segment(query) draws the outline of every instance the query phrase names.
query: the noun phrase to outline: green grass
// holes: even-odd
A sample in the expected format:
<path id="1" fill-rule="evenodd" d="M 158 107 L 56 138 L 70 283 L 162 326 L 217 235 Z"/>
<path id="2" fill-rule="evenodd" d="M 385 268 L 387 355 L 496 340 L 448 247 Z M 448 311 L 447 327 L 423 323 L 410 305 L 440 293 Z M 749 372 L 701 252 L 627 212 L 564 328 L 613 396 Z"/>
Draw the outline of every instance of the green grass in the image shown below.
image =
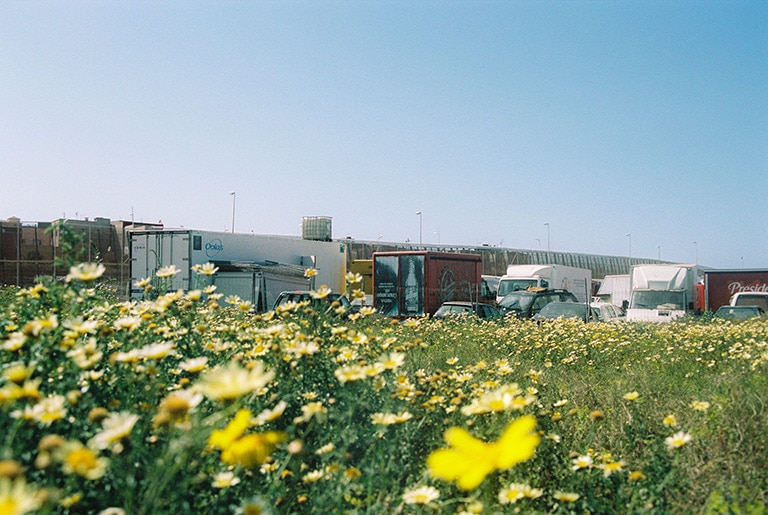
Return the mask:
<path id="1" fill-rule="evenodd" d="M 96 513 L 112 506 L 128 513 L 242 513 L 259 506 L 263 513 L 492 513 L 520 511 L 530 513 L 765 513 L 768 493 L 768 320 L 733 324 L 705 318 L 663 325 L 622 323 L 596 324 L 562 321 L 540 325 L 528 321 L 418 320 L 399 322 L 372 315 L 346 318 L 302 305 L 261 316 L 247 312 L 247 304 L 218 298 L 201 277 L 200 293 L 153 292 L 153 300 L 119 303 L 107 292 L 76 280 L 21 290 L 0 290 L 0 436 L 3 440 L 0 470 L 0 499 L 23 480 L 29 492 L 10 496 L 50 513 Z M 447 446 L 442 437 L 448 427 L 462 427 L 484 442 L 496 442 L 507 424 L 526 413 L 535 416 L 541 440 L 532 458 L 509 469 L 490 472 L 478 487 L 469 492 L 431 476 L 425 464 L 430 453 Z M 253 423 L 232 441 L 246 444 L 245 435 L 254 435 L 244 454 L 260 463 L 228 462 L 222 449 L 210 444 L 211 433 L 228 428 L 237 411 L 249 409 Z M 209 378 L 234 361 L 242 372 L 264 366 L 266 384 L 248 389 L 228 376 L 212 387 Z M 519 410 L 507 404 L 482 414 L 468 412 L 491 392 L 518 386 Z M 108 437 L 102 419 L 121 412 L 136 415 L 135 423 L 100 447 L 99 438 Z M 502 506 L 499 491 L 513 482 L 539 489 L 541 494 Z M 437 488 L 440 497 L 422 505 L 405 503 L 402 495 L 422 485 Z M 679 431 L 691 436 L 689 443 L 672 449 L 664 441 Z M 390 425 L 372 423 L 376 414 L 405 415 Z M 575 457 L 590 456 L 593 466 L 573 471 Z M 258 415 L 283 406 L 285 411 L 257 424 Z M 557 491 L 580 495 L 573 503 L 556 499 Z M 191 358 L 208 359 L 200 371 L 188 367 Z M 274 446 L 263 443 L 269 431 L 281 436 Z M 103 470 L 83 456 L 109 460 Z M 188 395 L 180 406 L 169 401 L 177 393 Z M 40 442 L 50 442 L 51 434 L 61 439 L 51 450 Z M 61 407 L 44 409 L 49 399 L 60 399 Z M 224 400 L 217 395 L 228 389 L 238 390 Z M 675 426 L 664 424 L 669 414 L 677 420 Z M 617 468 L 609 475 L 603 470 L 607 463 Z M 707 409 L 695 409 L 695 402 L 706 402 Z"/>

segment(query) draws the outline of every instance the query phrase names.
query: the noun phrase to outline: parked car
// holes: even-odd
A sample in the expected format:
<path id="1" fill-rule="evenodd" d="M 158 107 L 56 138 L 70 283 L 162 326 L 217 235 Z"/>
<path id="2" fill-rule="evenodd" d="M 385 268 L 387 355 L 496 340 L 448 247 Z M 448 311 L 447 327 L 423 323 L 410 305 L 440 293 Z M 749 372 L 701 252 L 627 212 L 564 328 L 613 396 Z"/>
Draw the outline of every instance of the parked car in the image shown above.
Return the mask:
<path id="1" fill-rule="evenodd" d="M 543 307 L 553 302 L 577 302 L 576 296 L 572 293 L 566 290 L 549 290 L 541 288 L 530 288 L 526 290 L 513 291 L 504 296 L 498 304 L 499 308 L 503 316 L 514 316 L 518 318 L 530 318 L 540 312 Z"/>
<path id="2" fill-rule="evenodd" d="M 330 304 L 337 302 L 341 305 L 340 306 L 345 308 L 345 312 L 349 312 L 353 310 L 353 307 L 349 300 L 343 295 L 338 293 L 330 293 L 321 299 L 317 299 L 312 296 L 312 292 L 301 290 L 299 291 L 284 291 L 279 294 L 275 301 L 272 309 L 275 310 L 280 306 L 292 302 L 310 301 L 314 303 L 326 302 Z"/>
<path id="3" fill-rule="evenodd" d="M 714 316 L 718 318 L 737 321 L 765 315 L 765 311 L 759 306 L 745 305 L 741 305 L 737 306 L 722 306 L 716 311 Z"/>
<path id="4" fill-rule="evenodd" d="M 482 319 L 490 319 L 499 318 L 501 315 L 498 308 L 490 304 L 464 301 L 450 301 L 442 304 L 438 309 L 434 315 L 435 318 L 441 318 L 449 316 L 460 316 L 473 315 Z"/>
<path id="5" fill-rule="evenodd" d="M 623 319 L 625 317 L 625 313 L 620 307 L 610 303 L 602 302 L 594 302 L 590 304 L 592 309 L 597 315 L 597 321 L 607 322 L 619 320 Z"/>
<path id="6" fill-rule="evenodd" d="M 545 320 L 550 320 L 560 318 L 579 318 L 583 321 L 596 322 L 608 322 L 620 320 L 621 316 L 620 308 L 609 303 L 599 302 L 594 302 L 589 305 L 589 311 L 587 316 L 587 306 L 583 303 L 568 302 L 553 302 L 545 306 L 538 314 L 534 315 L 533 319 L 538 321 Z"/>

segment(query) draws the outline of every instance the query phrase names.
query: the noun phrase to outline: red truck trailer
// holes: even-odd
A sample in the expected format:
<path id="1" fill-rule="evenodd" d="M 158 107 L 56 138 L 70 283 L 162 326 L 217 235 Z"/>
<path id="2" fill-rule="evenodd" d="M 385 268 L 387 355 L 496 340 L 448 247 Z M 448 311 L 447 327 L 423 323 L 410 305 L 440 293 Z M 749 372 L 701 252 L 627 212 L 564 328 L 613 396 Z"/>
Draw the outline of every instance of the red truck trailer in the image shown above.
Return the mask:
<path id="1" fill-rule="evenodd" d="M 373 267 L 373 305 L 380 314 L 399 318 L 434 314 L 443 302 L 456 300 L 465 301 L 478 301 L 481 288 L 482 260 L 481 255 L 456 253 L 421 251 L 396 251 L 394 252 L 376 252 L 372 253 Z"/>
<path id="2" fill-rule="evenodd" d="M 728 305 L 732 295 L 741 292 L 768 292 L 768 269 L 733 269 L 731 270 L 705 270 L 704 275 L 704 287 L 706 294 L 706 303 L 705 310 L 710 311 L 716 311 L 720 306 Z"/>

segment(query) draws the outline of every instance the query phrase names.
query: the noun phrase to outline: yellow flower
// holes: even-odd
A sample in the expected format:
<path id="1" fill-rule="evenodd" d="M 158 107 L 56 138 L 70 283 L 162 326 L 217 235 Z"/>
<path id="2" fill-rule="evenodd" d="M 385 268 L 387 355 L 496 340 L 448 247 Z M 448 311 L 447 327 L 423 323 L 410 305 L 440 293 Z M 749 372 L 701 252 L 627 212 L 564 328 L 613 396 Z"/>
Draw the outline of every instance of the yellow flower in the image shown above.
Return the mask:
<path id="1" fill-rule="evenodd" d="M 109 460 L 101 457 L 93 450 L 84 446 L 79 442 L 70 442 L 56 452 L 61 456 L 63 471 L 68 474 L 76 474 L 90 480 L 95 480 L 103 477 L 106 472 Z"/>
<path id="2" fill-rule="evenodd" d="M 71 267 L 69 273 L 66 277 L 66 281 L 69 282 L 73 280 L 78 280 L 84 282 L 91 282 L 102 276 L 106 269 L 101 263 L 82 263 L 78 265 Z"/>
<path id="3" fill-rule="evenodd" d="M 313 268 L 309 268 L 305 270 L 304 275 L 307 278 L 311 278 L 317 275 L 317 270 Z"/>
<path id="4" fill-rule="evenodd" d="M 230 471 L 217 473 L 211 485 L 216 488 L 222 489 L 237 485 L 241 481 L 238 477 L 234 475 L 234 473 Z"/>
<path id="5" fill-rule="evenodd" d="M 214 430 L 209 437 L 209 445 L 216 448 L 225 449 L 232 445 L 232 443 L 243 435 L 250 425 L 252 413 L 247 409 L 240 409 L 224 430 Z"/>
<path id="6" fill-rule="evenodd" d="M 598 469 L 599 468 L 603 470 L 604 477 L 608 477 L 613 473 L 622 471 L 625 464 L 623 461 L 610 461 L 598 465 Z"/>
<path id="7" fill-rule="evenodd" d="M 274 408 L 270 409 L 266 409 L 257 415 L 255 422 L 256 425 L 263 425 L 267 423 L 278 419 L 284 412 L 287 407 L 287 403 L 284 401 L 280 401 Z"/>
<path id="8" fill-rule="evenodd" d="M 666 426 L 673 427 L 677 425 L 676 417 L 672 414 L 666 416 L 663 420 L 664 425 Z"/>
<path id="9" fill-rule="evenodd" d="M 262 388 L 270 382 L 274 376 L 274 371 L 265 371 L 263 363 L 256 361 L 250 369 L 242 368 L 238 363 L 233 361 L 223 368 L 216 368 L 205 373 L 196 386 L 197 390 L 210 399 L 225 401 L 231 401 Z"/>
<path id="10" fill-rule="evenodd" d="M 286 437 L 284 433 L 272 431 L 259 434 L 244 434 L 251 424 L 251 412 L 247 409 L 240 409 L 233 419 L 224 430 L 214 430 L 209 438 L 209 446 L 222 449 L 221 460 L 229 465 L 237 465 L 249 468 L 264 464 L 274 449 L 277 443 L 284 441 Z"/>
<path id="11" fill-rule="evenodd" d="M 631 482 L 637 482 L 646 479 L 646 476 L 640 471 L 634 471 L 629 474 L 628 480 Z"/>
<path id="12" fill-rule="evenodd" d="M 213 275 L 220 269 L 212 263 L 209 262 L 202 265 L 194 265 L 192 268 L 193 271 L 201 275 Z"/>
<path id="13" fill-rule="evenodd" d="M 464 429 L 457 427 L 449 428 L 444 434 L 444 439 L 451 448 L 434 451 L 427 459 L 427 465 L 431 475 L 446 481 L 455 481 L 460 488 L 466 491 L 476 488 L 487 475 L 497 470 L 507 470 L 516 464 L 531 458 L 540 440 L 539 434 L 535 431 L 536 421 L 532 415 L 526 415 L 510 423 L 505 429 L 498 441 L 494 443 L 486 443 L 474 437 Z"/>
<path id="14" fill-rule="evenodd" d="M 41 502 L 37 496 L 37 492 L 34 488 L 29 486 L 24 478 L 11 479 L 4 477 L 0 479 L 0 512 L 4 515 L 22 515 L 26 513 L 34 511 L 40 508 Z"/>
<path id="15" fill-rule="evenodd" d="M 363 278 L 362 275 L 358 273 L 349 272 L 345 275 L 345 279 L 347 283 L 352 284 L 356 284 L 362 282 Z"/>
<path id="16" fill-rule="evenodd" d="M 206 369 L 208 361 L 208 357 L 199 357 L 195 358 L 191 358 L 179 364 L 179 368 L 190 373 L 197 373 L 202 371 Z"/>
<path id="17" fill-rule="evenodd" d="M 181 272 L 175 265 L 168 265 L 170 266 L 163 267 L 157 270 L 155 274 L 157 278 L 164 278 L 171 277 Z"/>
<path id="18" fill-rule="evenodd" d="M 563 502 L 574 502 L 580 498 L 580 495 L 576 493 L 556 491 L 552 496 L 557 500 Z"/>
<path id="19" fill-rule="evenodd" d="M 313 299 L 322 299 L 327 297 L 332 291 L 327 285 L 323 285 L 315 291 L 311 291 L 310 294 Z"/>
<path id="20" fill-rule="evenodd" d="M 710 408 L 710 403 L 706 401 L 694 401 L 691 403 L 691 407 L 693 410 L 700 411 L 706 411 Z"/>
<path id="21" fill-rule="evenodd" d="M 690 434 L 681 431 L 665 439 L 665 443 L 668 448 L 672 449 L 679 448 L 685 445 L 693 439 Z"/>
<path id="22" fill-rule="evenodd" d="M 640 396 L 638 392 L 636 391 L 631 391 L 633 392 L 626 393 L 623 397 L 625 400 L 630 401 L 636 401 Z"/>
<path id="23" fill-rule="evenodd" d="M 120 412 L 118 413 L 113 413 L 103 420 L 102 424 L 104 429 L 93 437 L 91 441 L 94 447 L 98 449 L 105 449 L 115 444 L 128 437 L 132 431 L 134 426 L 139 419 L 139 416 L 128 412 Z"/>
<path id="24" fill-rule="evenodd" d="M 402 496 L 404 503 L 409 504 L 414 504 L 423 505 L 428 504 L 439 498 L 440 492 L 436 488 L 429 486 L 423 486 L 405 492 Z"/>
<path id="25" fill-rule="evenodd" d="M 583 455 L 576 458 L 572 460 L 573 464 L 571 468 L 575 471 L 580 469 L 591 468 L 593 465 L 593 460 L 591 456 L 587 455 Z"/>

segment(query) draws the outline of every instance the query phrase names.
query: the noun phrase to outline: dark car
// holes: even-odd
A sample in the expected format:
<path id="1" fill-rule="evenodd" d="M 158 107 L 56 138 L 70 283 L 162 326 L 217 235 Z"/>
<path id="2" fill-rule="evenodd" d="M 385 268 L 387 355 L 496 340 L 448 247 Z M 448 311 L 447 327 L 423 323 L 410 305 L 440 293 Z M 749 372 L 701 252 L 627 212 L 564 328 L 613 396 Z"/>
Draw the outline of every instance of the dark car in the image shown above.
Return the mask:
<path id="1" fill-rule="evenodd" d="M 765 312 L 761 307 L 749 305 L 740 305 L 738 306 L 722 306 L 716 311 L 714 316 L 718 318 L 737 321 L 742 320 L 746 320 L 750 318 L 764 316 Z"/>
<path id="2" fill-rule="evenodd" d="M 345 308 L 345 312 L 349 312 L 353 310 L 353 307 L 348 299 L 342 294 L 332 292 L 322 298 L 315 298 L 312 294 L 313 292 L 301 290 L 302 291 L 284 291 L 279 294 L 275 301 L 272 309 L 275 310 L 280 306 L 290 302 L 295 302 L 310 301 L 313 303 L 325 302 L 329 304 L 336 302 L 340 303 L 340 306 Z"/>
<path id="3" fill-rule="evenodd" d="M 549 290 L 541 288 L 530 288 L 526 290 L 509 292 L 499 303 L 498 306 L 502 314 L 506 316 L 514 316 L 518 318 L 530 318 L 539 313 L 543 307 L 552 302 L 578 302 L 574 294 L 566 290 Z"/>
<path id="4" fill-rule="evenodd" d="M 473 315 L 482 319 L 488 319 L 499 318 L 501 315 L 499 309 L 492 305 L 483 303 L 463 301 L 450 301 L 442 304 L 435 313 L 433 317 L 440 318 L 450 316 Z"/>
<path id="5" fill-rule="evenodd" d="M 537 321 L 550 320 L 554 320 L 560 318 L 576 318 L 587 322 L 587 313 L 589 308 L 589 321 L 598 320 L 599 314 L 595 308 L 589 307 L 583 303 L 554 301 L 545 306 L 536 314 L 532 318 Z"/>

